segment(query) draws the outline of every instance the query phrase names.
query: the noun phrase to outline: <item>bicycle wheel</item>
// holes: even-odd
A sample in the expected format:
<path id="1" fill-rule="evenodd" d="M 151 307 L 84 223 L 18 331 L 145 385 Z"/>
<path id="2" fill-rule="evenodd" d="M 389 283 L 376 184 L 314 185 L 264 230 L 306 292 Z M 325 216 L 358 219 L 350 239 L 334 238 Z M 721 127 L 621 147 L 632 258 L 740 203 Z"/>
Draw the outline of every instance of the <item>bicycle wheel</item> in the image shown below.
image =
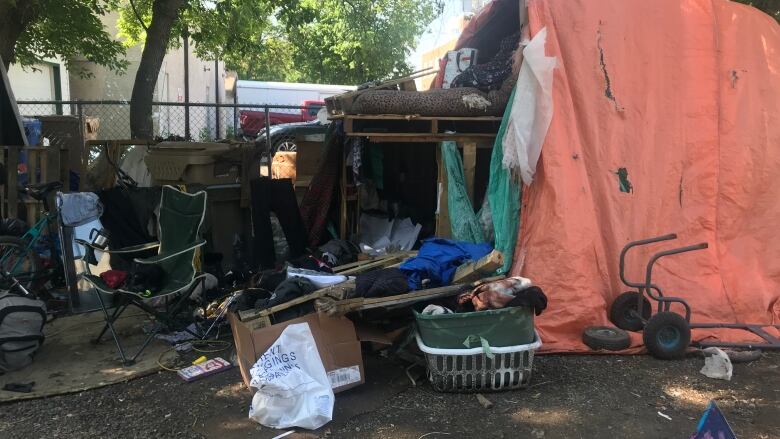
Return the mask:
<path id="1" fill-rule="evenodd" d="M 31 292 L 36 284 L 35 275 L 40 273 L 41 269 L 41 263 L 37 254 L 31 249 L 27 249 L 28 243 L 21 238 L 10 236 L 0 236 L 0 270 L 11 275 L 26 289 Z M 0 278 L 0 289 L 8 291 L 15 281 L 4 274 Z"/>

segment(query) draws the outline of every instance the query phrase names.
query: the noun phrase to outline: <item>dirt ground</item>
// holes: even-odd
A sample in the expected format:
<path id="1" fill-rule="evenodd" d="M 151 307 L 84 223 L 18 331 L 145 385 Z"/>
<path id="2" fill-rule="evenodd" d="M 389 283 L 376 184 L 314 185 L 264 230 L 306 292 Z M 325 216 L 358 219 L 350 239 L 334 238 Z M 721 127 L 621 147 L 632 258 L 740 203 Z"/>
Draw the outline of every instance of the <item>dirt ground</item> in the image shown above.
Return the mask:
<path id="1" fill-rule="evenodd" d="M 698 373 L 704 360 L 696 355 L 677 362 L 664 362 L 645 356 L 536 356 L 531 386 L 523 390 L 484 395 L 495 405 L 486 410 L 473 394 L 444 394 L 435 392 L 422 380 L 414 388 L 399 364 L 374 355 L 366 357 L 367 384 L 337 395 L 333 421 L 318 431 L 297 433 L 287 438 L 454 438 L 469 437 L 492 438 L 606 438 L 610 437 L 653 438 L 688 438 L 710 399 L 716 400 L 739 438 L 780 438 L 780 354 L 767 354 L 761 359 L 749 364 L 736 364 L 732 381 L 710 379 Z M 244 388 L 236 369 L 187 384 L 173 373 L 164 372 L 131 381 L 81 393 L 0 405 L 0 438 L 54 437 L 81 438 L 271 438 L 284 432 L 260 426 L 246 418 L 251 393 Z M 423 371 L 412 369 L 419 377 Z"/>

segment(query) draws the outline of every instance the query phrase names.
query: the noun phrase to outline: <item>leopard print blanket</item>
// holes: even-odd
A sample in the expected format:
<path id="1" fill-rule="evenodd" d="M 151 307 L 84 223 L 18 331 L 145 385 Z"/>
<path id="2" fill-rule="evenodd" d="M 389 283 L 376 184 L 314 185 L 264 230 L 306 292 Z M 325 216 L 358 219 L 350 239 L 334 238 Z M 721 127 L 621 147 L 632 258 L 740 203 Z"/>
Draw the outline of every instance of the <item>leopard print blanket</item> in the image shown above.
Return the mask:
<path id="1" fill-rule="evenodd" d="M 433 89 L 425 91 L 371 90 L 359 95 L 352 104 L 350 114 L 412 114 L 424 116 L 502 116 L 507 103 L 515 80 L 511 78 L 503 82 L 501 89 L 484 92 L 476 88 L 467 87 L 444 89 Z"/>

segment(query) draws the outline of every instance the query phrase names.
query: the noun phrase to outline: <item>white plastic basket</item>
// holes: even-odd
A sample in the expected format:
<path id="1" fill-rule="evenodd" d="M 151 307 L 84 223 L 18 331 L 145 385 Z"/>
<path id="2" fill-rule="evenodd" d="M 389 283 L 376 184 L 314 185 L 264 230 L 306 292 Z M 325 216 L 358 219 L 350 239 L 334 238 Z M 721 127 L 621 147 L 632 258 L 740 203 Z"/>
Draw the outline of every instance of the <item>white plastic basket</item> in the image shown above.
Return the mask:
<path id="1" fill-rule="evenodd" d="M 425 345 L 416 333 L 416 339 L 419 349 L 425 354 L 428 365 L 429 379 L 434 390 L 442 392 L 484 392 L 514 389 L 526 387 L 531 380 L 534 351 L 541 347 L 542 343 L 538 333 L 536 333 L 534 342 L 529 344 L 504 347 L 489 347 L 488 349 L 493 356 L 491 360 L 482 347 L 466 349 L 450 349 L 432 348 Z"/>

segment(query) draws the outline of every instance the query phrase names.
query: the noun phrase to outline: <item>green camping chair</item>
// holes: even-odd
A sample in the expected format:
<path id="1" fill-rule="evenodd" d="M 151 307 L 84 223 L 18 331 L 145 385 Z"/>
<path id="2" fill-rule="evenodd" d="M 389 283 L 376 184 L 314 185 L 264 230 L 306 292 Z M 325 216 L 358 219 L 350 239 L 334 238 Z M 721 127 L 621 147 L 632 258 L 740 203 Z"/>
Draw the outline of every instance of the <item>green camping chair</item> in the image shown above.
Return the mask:
<path id="1" fill-rule="evenodd" d="M 176 325 L 176 316 L 183 310 L 188 298 L 197 285 L 203 282 L 204 275 L 197 272 L 195 265 L 196 250 L 207 242 L 200 238 L 200 229 L 203 222 L 206 206 L 206 192 L 202 191 L 192 194 L 182 192 L 171 186 L 163 186 L 161 195 L 159 221 L 158 243 L 151 243 L 115 250 L 102 250 L 83 240 L 76 241 L 85 248 L 85 258 L 95 261 L 95 251 L 105 251 L 111 254 L 132 254 L 158 247 L 158 254 L 154 257 L 133 259 L 136 264 L 157 264 L 165 274 L 163 289 L 153 292 L 148 291 L 142 292 L 111 288 L 98 276 L 92 275 L 88 269 L 81 276 L 95 288 L 106 322 L 95 342 L 99 342 L 107 330 L 111 333 L 117 346 L 122 361 L 125 366 L 133 364 L 135 360 L 164 326 L 172 330 Z M 125 351 L 114 327 L 114 323 L 129 306 L 134 306 L 142 310 L 155 319 L 156 323 L 141 347 L 131 358 L 127 358 Z M 163 310 L 154 307 L 149 304 L 150 299 L 165 298 L 166 305 Z M 113 311 L 110 315 L 104 294 L 113 296 Z M 185 328 L 186 331 L 200 339 L 200 336 Z"/>

